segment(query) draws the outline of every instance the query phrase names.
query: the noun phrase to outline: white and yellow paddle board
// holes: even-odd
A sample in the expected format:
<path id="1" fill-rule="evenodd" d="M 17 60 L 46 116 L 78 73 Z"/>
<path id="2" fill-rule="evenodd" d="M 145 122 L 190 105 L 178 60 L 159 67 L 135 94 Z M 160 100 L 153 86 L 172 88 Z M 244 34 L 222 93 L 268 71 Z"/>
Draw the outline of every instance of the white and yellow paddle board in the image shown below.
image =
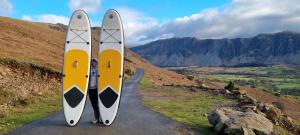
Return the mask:
<path id="1" fill-rule="evenodd" d="M 66 38 L 64 58 L 63 73 L 63 108 L 66 121 L 70 126 L 75 126 L 78 122 L 82 114 L 85 104 L 87 92 L 88 83 L 89 79 L 90 61 L 91 57 L 91 34 L 90 23 L 87 14 L 81 10 L 76 10 L 73 14 L 70 20 Z"/>
<path id="2" fill-rule="evenodd" d="M 101 32 L 100 37 L 100 43 L 98 55 L 99 62 L 98 63 L 98 71 L 99 75 L 98 82 L 98 91 L 99 103 L 100 115 L 101 119 L 105 125 L 110 125 L 114 120 L 116 116 L 118 109 L 120 101 L 122 88 L 123 72 L 124 42 L 123 28 L 120 16 L 116 10 L 108 10 L 105 15 L 103 19 Z"/>

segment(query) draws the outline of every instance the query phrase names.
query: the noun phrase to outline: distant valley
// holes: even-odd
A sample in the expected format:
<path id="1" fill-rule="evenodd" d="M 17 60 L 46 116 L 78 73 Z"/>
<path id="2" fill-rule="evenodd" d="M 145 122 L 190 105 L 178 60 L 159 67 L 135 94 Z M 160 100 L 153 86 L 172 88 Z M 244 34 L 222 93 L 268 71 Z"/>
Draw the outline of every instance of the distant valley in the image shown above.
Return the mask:
<path id="1" fill-rule="evenodd" d="M 227 66 L 231 67 L 252 66 L 262 66 L 282 64 L 300 65 L 300 33 L 290 32 L 279 32 L 281 33 L 269 34 L 261 34 L 251 38 L 222 39 L 199 39 L 191 37 L 179 38 L 174 38 L 155 41 L 144 45 L 132 48 L 130 49 L 132 50 L 155 65 L 162 67 L 206 66 Z"/>

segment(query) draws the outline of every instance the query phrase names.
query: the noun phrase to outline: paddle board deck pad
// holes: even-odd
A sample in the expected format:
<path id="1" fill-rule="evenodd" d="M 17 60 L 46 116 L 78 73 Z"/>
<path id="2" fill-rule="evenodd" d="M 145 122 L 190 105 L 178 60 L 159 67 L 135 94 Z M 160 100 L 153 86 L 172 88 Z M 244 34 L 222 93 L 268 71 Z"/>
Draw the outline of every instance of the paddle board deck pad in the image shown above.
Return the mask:
<path id="1" fill-rule="evenodd" d="M 65 48 L 64 58 L 63 75 L 63 108 L 66 121 L 70 126 L 75 126 L 78 122 L 82 114 L 84 107 L 86 99 L 88 83 L 89 79 L 90 61 L 91 57 L 91 34 L 90 23 L 87 15 L 83 10 L 78 10 L 73 13 L 70 21 L 66 39 Z"/>
<path id="2" fill-rule="evenodd" d="M 100 43 L 98 57 L 99 60 L 98 65 L 98 70 L 99 76 L 98 83 L 98 94 L 100 115 L 101 119 L 105 125 L 110 125 L 114 120 L 116 116 L 118 109 L 121 95 L 123 75 L 124 43 L 124 38 L 122 25 L 120 16 L 116 10 L 108 10 L 105 15 L 103 19 L 101 32 L 100 37 Z"/>

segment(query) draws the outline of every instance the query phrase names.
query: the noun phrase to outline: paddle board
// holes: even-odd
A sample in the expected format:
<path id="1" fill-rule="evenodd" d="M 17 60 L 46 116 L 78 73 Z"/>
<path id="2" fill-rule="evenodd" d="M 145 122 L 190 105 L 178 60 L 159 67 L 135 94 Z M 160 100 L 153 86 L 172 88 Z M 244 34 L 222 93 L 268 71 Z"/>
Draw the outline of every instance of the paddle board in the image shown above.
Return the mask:
<path id="1" fill-rule="evenodd" d="M 82 114 L 84 107 L 86 99 L 88 83 L 89 79 L 90 61 L 91 57 L 91 34 L 90 23 L 87 14 L 81 10 L 76 10 L 73 14 L 70 20 L 66 38 L 64 57 L 63 76 L 63 108 L 66 121 L 70 126 L 75 126 L 78 122 Z"/>
<path id="2" fill-rule="evenodd" d="M 124 38 L 122 25 L 120 16 L 116 10 L 110 10 L 107 11 L 103 19 L 101 32 L 100 37 L 100 42 L 98 56 L 99 61 L 98 64 L 98 71 L 99 75 L 98 84 L 98 94 L 100 115 L 101 119 L 105 125 L 111 125 L 115 118 L 118 110 L 121 94 L 122 89 L 123 71 L 124 47 Z"/>

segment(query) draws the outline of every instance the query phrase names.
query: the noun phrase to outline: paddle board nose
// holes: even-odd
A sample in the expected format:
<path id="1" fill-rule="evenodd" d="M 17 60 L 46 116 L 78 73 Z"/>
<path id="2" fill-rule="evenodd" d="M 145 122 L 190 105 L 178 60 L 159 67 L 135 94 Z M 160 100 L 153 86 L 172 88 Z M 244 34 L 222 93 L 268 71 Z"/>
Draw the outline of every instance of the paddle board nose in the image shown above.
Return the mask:
<path id="1" fill-rule="evenodd" d="M 89 26 L 90 28 L 89 24 L 88 17 L 86 13 L 84 12 L 86 11 L 80 10 L 75 10 L 73 14 L 70 21 L 71 22 L 69 27 L 73 28 L 74 29 L 88 29 Z"/>
<path id="2" fill-rule="evenodd" d="M 121 20 L 121 19 L 118 12 L 116 10 L 112 9 L 111 9 L 107 11 L 104 17 L 105 22 L 107 22 L 104 24 L 109 24 L 109 26 L 116 26 L 120 24 Z"/>

